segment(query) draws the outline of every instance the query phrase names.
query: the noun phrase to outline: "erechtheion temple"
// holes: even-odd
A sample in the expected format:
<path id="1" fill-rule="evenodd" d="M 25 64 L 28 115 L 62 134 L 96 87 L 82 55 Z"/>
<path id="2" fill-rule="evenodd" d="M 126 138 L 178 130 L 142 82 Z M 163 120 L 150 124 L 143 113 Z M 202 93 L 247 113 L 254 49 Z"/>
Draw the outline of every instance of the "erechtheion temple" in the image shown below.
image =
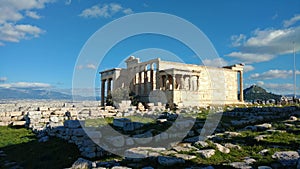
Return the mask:
<path id="1" fill-rule="evenodd" d="M 106 97 L 118 89 L 126 89 L 138 96 L 141 102 L 151 102 L 174 103 L 178 105 L 189 106 L 197 106 L 215 104 L 216 101 L 220 101 L 224 104 L 234 104 L 243 103 L 243 90 L 238 91 L 243 88 L 243 64 L 237 64 L 220 68 L 212 67 L 201 65 L 188 64 L 176 62 L 164 61 L 159 58 L 143 62 L 133 56 L 131 56 L 126 60 L 127 68 L 116 68 L 100 72 L 101 76 L 101 103 L 104 107 Z"/>

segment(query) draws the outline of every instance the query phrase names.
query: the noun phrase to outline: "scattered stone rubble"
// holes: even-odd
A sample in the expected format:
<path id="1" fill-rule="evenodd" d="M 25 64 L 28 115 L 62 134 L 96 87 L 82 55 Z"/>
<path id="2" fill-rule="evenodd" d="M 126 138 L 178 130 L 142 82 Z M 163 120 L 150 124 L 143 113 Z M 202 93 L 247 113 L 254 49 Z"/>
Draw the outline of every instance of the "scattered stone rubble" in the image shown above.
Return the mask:
<path id="1" fill-rule="evenodd" d="M 193 124 L 193 121 L 187 120 L 182 122 L 178 121 L 174 123 L 175 128 L 173 133 L 162 133 L 158 135 L 156 130 L 142 131 L 145 124 L 138 122 L 133 122 L 125 117 L 135 115 L 157 118 L 156 125 L 173 124 L 180 113 L 189 112 L 198 112 L 199 108 L 183 108 L 175 113 L 167 112 L 162 105 L 149 104 L 148 109 L 145 109 L 140 103 L 138 107 L 131 107 L 127 100 L 118 104 L 118 109 L 108 106 L 104 108 L 99 106 L 98 102 L 67 103 L 55 102 L 16 103 L 0 104 L 0 126 L 24 126 L 33 130 L 39 138 L 39 142 L 46 142 L 52 137 L 57 137 L 68 141 L 68 142 L 76 144 L 81 153 L 82 157 L 90 159 L 109 155 L 111 154 L 97 145 L 100 142 L 104 141 L 118 148 L 124 145 L 130 146 L 136 144 L 141 145 L 138 147 L 134 147 L 125 151 L 127 158 L 128 165 L 124 166 L 120 161 L 98 162 L 94 162 L 81 158 L 76 161 L 71 168 L 126 168 L 130 167 L 135 168 L 152 168 L 155 166 L 139 166 L 139 160 L 133 160 L 139 158 L 147 158 L 154 163 L 165 167 L 178 166 L 184 165 L 188 161 L 197 158 L 197 156 L 204 158 L 211 158 L 218 151 L 225 154 L 229 153 L 234 149 L 241 150 L 240 146 L 235 144 L 229 143 L 220 144 L 224 137 L 228 138 L 241 136 L 239 132 L 233 132 L 225 131 L 223 128 L 227 126 L 239 127 L 243 130 L 264 131 L 273 132 L 272 125 L 265 122 L 267 121 L 285 118 L 289 119 L 286 123 L 299 120 L 300 110 L 296 107 L 288 107 L 278 108 L 272 107 L 254 108 L 235 108 L 222 114 L 226 117 L 238 117 L 242 120 L 233 120 L 228 124 L 219 124 L 216 131 L 220 132 L 205 138 L 199 137 L 200 133 L 204 131 L 203 127 L 204 123 L 196 123 L 192 129 L 187 133 L 181 133 L 175 131 L 181 131 Z M 114 117 L 112 126 L 120 131 L 130 133 L 131 138 L 127 138 L 120 136 L 111 136 L 107 137 L 99 128 L 107 126 L 98 126 L 96 128 L 85 126 L 85 119 L 97 119 L 107 117 Z M 300 162 L 299 152 L 295 151 L 288 151 L 284 152 L 276 152 L 271 156 L 283 166 L 293 167 L 300 166 Z M 153 140 L 157 143 L 170 139 L 182 136 L 185 136 L 184 143 L 174 144 L 170 150 L 160 147 L 147 147 L 147 143 Z M 251 168 L 255 161 L 255 159 L 248 157 L 242 161 L 229 163 L 226 165 L 236 168 Z M 255 139 L 260 142 L 269 135 L 259 135 Z M 267 149 L 258 153 L 264 155 L 268 153 Z M 186 154 L 183 152 L 194 152 L 195 155 Z M 267 168 L 270 166 L 260 166 L 257 168 Z M 90 128 L 86 131 L 82 126 Z M 213 168 L 211 165 L 205 168 Z M 0 156 L 4 154 L 0 152 Z"/>

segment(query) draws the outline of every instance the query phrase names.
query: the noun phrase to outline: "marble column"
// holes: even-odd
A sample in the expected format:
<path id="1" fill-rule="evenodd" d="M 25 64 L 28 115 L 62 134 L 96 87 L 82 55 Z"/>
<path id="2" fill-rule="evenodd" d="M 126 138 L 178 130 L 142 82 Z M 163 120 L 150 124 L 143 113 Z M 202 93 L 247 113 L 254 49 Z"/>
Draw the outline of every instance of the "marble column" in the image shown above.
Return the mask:
<path id="1" fill-rule="evenodd" d="M 167 78 L 166 85 L 168 90 L 171 90 L 172 86 L 172 79 L 171 75 L 167 75 L 166 78 Z"/>
<path id="2" fill-rule="evenodd" d="M 161 77 L 158 70 L 157 69 L 155 73 L 157 74 L 155 74 L 156 84 L 156 88 L 157 90 L 161 90 L 161 83 L 162 85 L 161 81 Z"/>
<path id="3" fill-rule="evenodd" d="M 200 76 L 197 76 L 197 91 L 201 90 L 200 89 Z"/>
<path id="4" fill-rule="evenodd" d="M 166 80 L 167 82 L 166 77 L 167 76 L 163 75 L 161 76 L 162 82 L 162 87 L 161 85 L 162 89 L 162 90 L 166 90 Z"/>
<path id="5" fill-rule="evenodd" d="M 104 79 L 105 80 L 101 80 L 101 106 L 104 106 L 105 104 L 105 98 L 104 100 L 105 96 L 105 84 L 106 80 Z"/>
<path id="6" fill-rule="evenodd" d="M 189 78 L 189 90 L 192 91 L 193 89 L 192 75 L 190 75 Z"/>
<path id="7" fill-rule="evenodd" d="M 111 85 L 112 79 L 110 79 L 112 78 L 108 79 L 107 92 L 107 96 L 111 95 Z"/>
<path id="8" fill-rule="evenodd" d="M 244 101 L 243 92 L 243 71 L 239 71 L 240 86 L 240 101 L 243 102 Z"/>
<path id="9" fill-rule="evenodd" d="M 172 75 L 172 90 L 174 91 L 176 88 L 176 75 L 174 75 L 176 74 Z"/>
<path id="10" fill-rule="evenodd" d="M 135 76 L 134 71 L 131 72 L 132 78 L 131 76 L 132 80 L 132 84 L 131 91 L 134 92 L 135 92 L 136 88 L 135 90 L 136 86 L 136 74 Z"/>
<path id="11" fill-rule="evenodd" d="M 139 73 L 136 73 L 135 78 L 135 94 L 138 95 L 139 89 Z"/>
<path id="12" fill-rule="evenodd" d="M 138 94 L 136 95 L 140 95 L 142 91 L 142 72 L 139 72 L 138 75 Z"/>
<path id="13" fill-rule="evenodd" d="M 144 92 L 144 95 L 147 95 L 148 87 L 148 71 L 147 71 L 145 66 L 144 75 L 144 88 L 143 86 L 144 90 L 143 94 Z"/>
<path id="14" fill-rule="evenodd" d="M 151 65 L 150 74 L 150 89 L 153 90 L 156 88 L 156 84 L 155 86 L 156 82 L 154 80 L 154 70 L 153 65 Z"/>
<path id="15" fill-rule="evenodd" d="M 183 76 L 184 75 L 181 75 L 180 80 L 180 89 L 184 89 L 185 82 Z"/>

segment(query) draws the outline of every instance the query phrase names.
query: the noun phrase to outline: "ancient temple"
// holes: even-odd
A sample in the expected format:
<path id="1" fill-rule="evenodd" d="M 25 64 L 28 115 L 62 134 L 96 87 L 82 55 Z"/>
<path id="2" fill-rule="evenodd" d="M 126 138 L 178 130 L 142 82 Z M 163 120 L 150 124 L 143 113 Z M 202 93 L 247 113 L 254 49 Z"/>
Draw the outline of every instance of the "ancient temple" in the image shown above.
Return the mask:
<path id="1" fill-rule="evenodd" d="M 212 67 L 201 65 L 188 64 L 176 62 L 164 61 L 159 58 L 150 60 L 144 62 L 140 62 L 140 59 L 133 56 L 130 56 L 126 61 L 127 68 L 116 68 L 100 72 L 101 76 L 101 103 L 104 107 L 106 97 L 111 95 L 114 91 L 122 89 L 126 90 L 137 95 L 141 102 L 151 102 L 174 103 L 178 105 L 189 106 L 202 106 L 221 103 L 224 104 L 234 104 L 243 103 L 243 64 L 237 64 L 220 68 Z"/>

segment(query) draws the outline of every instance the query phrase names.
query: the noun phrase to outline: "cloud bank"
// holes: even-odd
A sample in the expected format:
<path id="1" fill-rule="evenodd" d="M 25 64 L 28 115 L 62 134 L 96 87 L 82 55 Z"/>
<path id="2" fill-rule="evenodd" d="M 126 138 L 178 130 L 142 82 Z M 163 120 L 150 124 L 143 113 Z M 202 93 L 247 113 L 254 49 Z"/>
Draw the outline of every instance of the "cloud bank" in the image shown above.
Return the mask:
<path id="1" fill-rule="evenodd" d="M 111 3 L 107 4 L 103 4 L 95 5 L 82 11 L 81 14 L 79 14 L 80 17 L 87 18 L 109 18 L 118 13 L 127 15 L 133 13 L 133 10 L 130 8 L 126 8 L 121 5 L 122 4 L 114 3 Z"/>
<path id="2" fill-rule="evenodd" d="M 227 56 L 232 57 L 240 61 L 247 63 L 256 63 L 269 61 L 276 57 L 276 56 L 281 55 L 289 54 L 293 53 L 293 46 L 295 46 L 295 52 L 300 51 L 300 26 L 295 24 L 300 20 L 300 15 L 298 14 L 290 19 L 283 22 L 283 27 L 278 29 L 272 28 L 272 27 L 264 29 L 257 29 L 253 31 L 249 37 L 243 34 L 231 36 L 232 46 L 236 47 L 237 51 L 234 51 L 226 55 Z"/>
<path id="3" fill-rule="evenodd" d="M 1 0 L 0 5 L 0 46 L 4 46 L 6 42 L 19 42 L 24 39 L 29 39 L 38 37 L 45 31 L 37 26 L 29 24 L 19 24 L 18 22 L 27 17 L 34 19 L 40 19 L 41 17 L 36 10 L 44 9 L 46 4 L 54 2 L 54 0 Z"/>

